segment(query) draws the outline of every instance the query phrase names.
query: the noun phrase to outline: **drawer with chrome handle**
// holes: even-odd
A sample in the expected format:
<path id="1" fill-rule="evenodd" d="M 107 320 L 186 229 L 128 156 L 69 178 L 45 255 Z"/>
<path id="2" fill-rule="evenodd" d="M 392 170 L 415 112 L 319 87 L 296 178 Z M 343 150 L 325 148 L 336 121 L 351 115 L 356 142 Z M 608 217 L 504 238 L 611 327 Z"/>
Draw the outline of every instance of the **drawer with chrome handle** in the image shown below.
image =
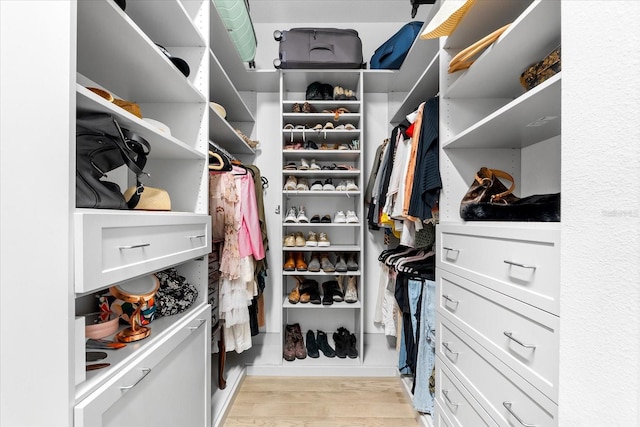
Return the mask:
<path id="1" fill-rule="evenodd" d="M 211 251 L 210 220 L 209 215 L 191 214 L 120 212 L 93 212 L 89 208 L 75 212 L 75 289 L 78 294 L 94 291 L 133 277 L 161 270 L 167 267 L 205 255 Z"/>
<path id="2" fill-rule="evenodd" d="M 441 269 L 436 270 L 437 308 L 438 314 L 450 320 L 520 375 L 556 402 L 558 398 L 558 387 L 559 321 L 558 317 Z"/>
<path id="3" fill-rule="evenodd" d="M 442 362 L 487 412 L 491 418 L 501 425 L 548 427 L 557 426 L 558 406 L 550 399 L 459 328 L 452 324 L 445 317 L 437 316 L 436 325 L 437 330 L 436 334 L 437 338 L 436 354 Z"/>
<path id="4" fill-rule="evenodd" d="M 445 224 L 438 226 L 439 235 L 436 241 L 438 245 L 436 263 L 437 267 L 479 283 L 531 305 L 538 307 L 555 315 L 559 315 L 559 234 L 558 225 L 539 224 L 498 227 L 489 225 Z"/>
<path id="5" fill-rule="evenodd" d="M 438 360 L 436 363 L 436 380 L 437 390 L 435 399 L 437 404 L 445 415 L 449 425 L 461 427 L 474 426 L 498 426 L 482 407 L 464 387 L 455 376 L 445 365 Z"/>

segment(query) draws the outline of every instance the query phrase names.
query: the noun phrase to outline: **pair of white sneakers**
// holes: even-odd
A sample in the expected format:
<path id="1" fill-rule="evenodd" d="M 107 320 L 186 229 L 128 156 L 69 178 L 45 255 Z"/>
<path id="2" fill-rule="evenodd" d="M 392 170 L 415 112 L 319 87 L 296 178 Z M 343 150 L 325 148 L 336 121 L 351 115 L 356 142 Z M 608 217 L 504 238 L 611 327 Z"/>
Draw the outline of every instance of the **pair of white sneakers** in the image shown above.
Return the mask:
<path id="1" fill-rule="evenodd" d="M 309 220 L 305 213 L 304 207 L 300 206 L 299 208 L 294 207 L 290 207 L 285 218 L 284 223 L 309 223 Z"/>
<path id="2" fill-rule="evenodd" d="M 335 187 L 336 191 L 358 191 L 358 187 L 353 179 L 346 179 L 348 180 L 343 180 L 339 182 L 337 186 Z"/>
<path id="3" fill-rule="evenodd" d="M 359 223 L 359 220 L 355 212 L 350 210 L 347 210 L 346 216 L 343 211 L 339 211 L 335 214 L 334 219 L 334 223 Z"/>

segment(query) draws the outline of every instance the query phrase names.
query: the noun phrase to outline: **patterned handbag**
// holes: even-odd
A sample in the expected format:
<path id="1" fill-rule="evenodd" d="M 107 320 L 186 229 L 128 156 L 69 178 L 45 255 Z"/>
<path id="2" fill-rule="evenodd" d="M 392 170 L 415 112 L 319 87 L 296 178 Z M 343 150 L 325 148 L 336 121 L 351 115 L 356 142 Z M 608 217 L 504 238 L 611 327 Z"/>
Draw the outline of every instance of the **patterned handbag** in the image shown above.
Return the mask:
<path id="1" fill-rule="evenodd" d="M 187 282 L 186 279 L 178 274 L 176 268 L 170 268 L 165 270 L 154 273 L 160 282 L 160 286 L 157 292 L 156 297 L 157 308 L 156 313 L 157 316 L 168 316 L 177 314 L 183 312 L 189 308 L 197 298 L 198 294 L 197 288 L 193 285 Z"/>

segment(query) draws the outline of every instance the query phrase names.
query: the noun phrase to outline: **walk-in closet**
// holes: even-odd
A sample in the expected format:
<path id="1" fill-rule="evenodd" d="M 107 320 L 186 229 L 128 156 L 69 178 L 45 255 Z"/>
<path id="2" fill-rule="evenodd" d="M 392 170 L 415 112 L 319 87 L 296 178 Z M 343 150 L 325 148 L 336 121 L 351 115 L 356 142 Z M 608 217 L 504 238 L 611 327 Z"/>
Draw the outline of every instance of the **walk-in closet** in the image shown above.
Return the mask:
<path id="1" fill-rule="evenodd" d="M 319 410 L 263 408 L 267 425 L 334 425 L 505 426 L 637 426 L 640 421 L 640 234 L 638 95 L 639 3 L 632 1 L 474 0 L 0 0 L 0 239 L 0 425 L 4 427 L 150 425 L 172 427 L 211 427 L 255 421 L 251 397 L 267 402 L 276 377 L 289 394 L 345 393 L 338 403 L 328 397 Z M 328 58 L 342 54 L 345 33 L 360 44 L 361 62 L 327 67 Z M 388 41 L 409 27 L 413 32 L 406 52 L 392 65 L 378 66 L 395 54 Z M 296 37 L 307 38 L 310 66 L 298 65 L 287 47 Z M 350 400 L 351 380 L 359 385 L 358 399 Z"/>

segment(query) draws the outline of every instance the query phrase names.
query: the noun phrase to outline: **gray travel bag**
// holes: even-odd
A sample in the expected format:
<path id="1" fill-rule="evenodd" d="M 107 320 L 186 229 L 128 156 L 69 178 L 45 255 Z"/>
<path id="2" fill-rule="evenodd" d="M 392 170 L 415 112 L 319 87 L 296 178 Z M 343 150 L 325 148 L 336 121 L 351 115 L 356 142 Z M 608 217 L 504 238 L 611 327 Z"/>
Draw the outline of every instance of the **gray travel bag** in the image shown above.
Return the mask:
<path id="1" fill-rule="evenodd" d="M 367 64 L 363 63 L 362 43 L 356 30 L 350 29 L 324 28 L 293 28 L 287 31 L 274 31 L 274 39 L 279 42 L 279 58 L 274 60 L 274 67 L 282 69 L 352 69 L 365 68 Z"/>

